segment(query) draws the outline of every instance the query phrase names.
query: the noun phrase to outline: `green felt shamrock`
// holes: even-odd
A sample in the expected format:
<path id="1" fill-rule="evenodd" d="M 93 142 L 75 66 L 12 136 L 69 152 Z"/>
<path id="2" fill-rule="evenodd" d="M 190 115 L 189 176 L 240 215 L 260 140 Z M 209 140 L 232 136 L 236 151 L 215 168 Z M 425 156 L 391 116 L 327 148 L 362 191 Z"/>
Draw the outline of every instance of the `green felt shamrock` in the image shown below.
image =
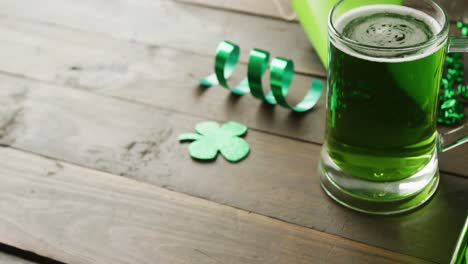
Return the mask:
<path id="1" fill-rule="evenodd" d="M 242 160 L 249 154 L 250 148 L 246 141 L 239 137 L 244 135 L 248 130 L 246 126 L 242 124 L 234 122 L 230 122 L 226 123 L 221 126 L 216 122 L 209 121 L 203 122 L 196 125 L 195 129 L 197 133 L 191 133 L 183 134 L 179 137 L 179 141 L 195 141 L 189 145 L 189 153 L 193 158 L 201 160 L 212 160 L 216 158 L 219 150 L 225 159 L 231 162 L 237 162 Z"/>

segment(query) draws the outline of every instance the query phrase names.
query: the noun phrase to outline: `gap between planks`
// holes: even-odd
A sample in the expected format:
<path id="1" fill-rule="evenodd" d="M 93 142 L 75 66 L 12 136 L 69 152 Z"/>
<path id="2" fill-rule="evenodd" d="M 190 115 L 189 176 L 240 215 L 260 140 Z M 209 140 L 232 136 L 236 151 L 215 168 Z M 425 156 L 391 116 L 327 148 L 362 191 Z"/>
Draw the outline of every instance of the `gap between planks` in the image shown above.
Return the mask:
<path id="1" fill-rule="evenodd" d="M 190 113 L 185 111 L 178 110 L 177 108 L 171 108 L 157 105 L 135 99 L 120 96 L 116 95 L 108 95 L 108 97 L 124 102 L 135 104 L 139 104 L 145 106 L 175 113 L 192 117 L 201 119 L 207 117 L 206 115 Z M 269 135 L 283 138 L 314 145 L 320 146 L 324 145 L 321 143 L 315 142 L 285 134 L 277 133 L 252 126 L 253 127 L 248 127 L 249 131 L 254 131 Z M 47 85 L 60 85 L 60 83 L 44 80 L 36 79 L 32 77 L 0 70 L 0 75 L 9 76 L 13 78 L 17 78 L 22 79 L 33 82 L 38 82 L 43 83 Z M 69 86 L 66 88 L 89 91 L 93 87 L 75 86 Z M 221 124 L 230 120 L 210 118 L 210 121 L 214 121 Z M 102 94 L 98 93 L 93 93 L 105 96 L 107 96 Z M 457 175 L 462 177 L 465 175 Z M 0 146 L 2 146 L 1 142 Z M 452 174 L 456 175 L 455 173 Z"/>
<path id="2" fill-rule="evenodd" d="M 4 252 L 0 251 L 0 264 L 37 264 L 37 263 L 29 261 L 20 257 L 3 253 Z"/>
<path id="3" fill-rule="evenodd" d="M 22 250 L 12 246 L 0 243 L 0 264 L 65 264 L 65 263 L 55 260 L 41 256 L 30 251 Z"/>

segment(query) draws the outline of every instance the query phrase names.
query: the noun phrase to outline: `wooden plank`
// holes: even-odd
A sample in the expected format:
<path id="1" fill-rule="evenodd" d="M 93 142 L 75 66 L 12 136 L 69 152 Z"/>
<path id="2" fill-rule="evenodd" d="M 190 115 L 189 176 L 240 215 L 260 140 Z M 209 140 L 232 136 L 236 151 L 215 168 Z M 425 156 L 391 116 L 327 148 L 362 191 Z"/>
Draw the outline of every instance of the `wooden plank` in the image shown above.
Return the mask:
<path id="1" fill-rule="evenodd" d="M 149 44 L 186 50 L 213 57 L 217 44 L 226 39 L 239 44 L 242 49 L 242 60 L 246 61 L 250 50 L 254 47 L 269 50 L 273 56 L 280 56 L 293 59 L 299 72 L 304 72 L 320 76 L 325 76 L 325 71 L 301 27 L 297 24 L 266 18 L 258 17 L 188 5 L 168 0 L 141 0 L 119 1 L 97 0 L 68 1 L 60 0 L 45 0 L 40 2 L 24 0 L 2 0 L 0 4 L 0 14 L 7 16 L 18 16 L 92 32 L 101 33 L 115 37 Z"/>
<path id="2" fill-rule="evenodd" d="M 215 8 L 219 8 L 227 10 L 231 10 L 248 13 L 256 15 L 272 17 L 281 19 L 288 18 L 293 11 L 290 6 L 290 1 L 286 0 L 277 0 L 276 2 L 280 4 L 282 8 L 277 8 L 276 5 L 275 0 L 258 0 L 254 1 L 244 0 L 177 0 L 177 1 L 205 6 Z M 436 0 L 436 2 L 440 3 L 447 11 L 452 21 L 463 20 L 461 19 L 468 20 L 468 2 L 465 0 Z M 283 13 L 279 10 L 284 10 Z"/>
<path id="3" fill-rule="evenodd" d="M 116 176 L 94 171 L 5 148 L 0 148 L 0 178 L 2 182 L 0 189 L 0 229 L 2 234 L 0 241 L 23 249 L 27 249 L 51 258 L 70 263 L 335 263 L 345 259 L 353 263 L 422 263 L 423 261 L 302 227 L 184 195 Z"/>
<path id="4" fill-rule="evenodd" d="M 325 114 L 324 95 L 314 110 L 305 114 L 295 114 L 286 109 L 269 107 L 250 96 L 240 98 L 230 95 L 228 91 L 218 87 L 205 90 L 198 88 L 197 77 L 205 76 L 213 63 L 212 59 L 191 53 L 165 48 L 153 48 L 141 44 L 115 40 L 97 35 L 64 29 L 38 23 L 5 17 L 0 19 L 0 41 L 2 45 L 0 52 L 0 70 L 27 77 L 93 91 L 99 93 L 137 101 L 152 105 L 209 119 L 226 121 L 233 120 L 244 123 L 253 129 L 316 143 L 322 143 L 324 136 Z M 444 155 L 441 165 L 444 171 L 466 176 L 468 172 L 467 166 L 468 144 Z M 293 102 L 304 95 L 310 78 L 297 74 L 292 93 Z M 246 69 L 240 66 L 239 73 Z M 451 128 L 444 128 L 445 132 Z"/>
<path id="5" fill-rule="evenodd" d="M 468 23 L 468 2 L 465 0 L 436 0 L 436 2 L 440 3 L 443 8 L 447 10 L 447 12 L 449 15 L 450 20 L 454 21 L 463 20 Z"/>
<path id="6" fill-rule="evenodd" d="M 286 0 L 258 0 L 254 1 L 244 0 L 176 0 L 176 1 L 204 6 L 214 8 L 218 8 L 226 10 L 232 10 L 240 12 L 243 12 L 255 15 L 271 17 L 285 20 L 290 21 L 297 21 L 297 20 L 294 14 L 295 13 L 290 4 L 290 1 Z"/>
<path id="7" fill-rule="evenodd" d="M 436 262 L 445 263 L 450 257 L 452 249 L 451 241 L 455 241 L 466 216 L 468 193 L 468 183 L 465 179 L 444 175 L 439 193 L 429 205 L 412 214 L 383 218 L 359 214 L 343 208 L 327 198 L 320 188 L 317 171 L 317 165 L 320 146 L 254 131 L 250 131 L 246 138 L 252 149 L 250 156 L 239 164 L 231 164 L 220 158 L 210 163 L 202 163 L 192 160 L 187 153 L 187 145 L 179 144 L 177 138 L 179 134 L 192 131 L 196 123 L 202 119 L 144 105 L 113 99 L 74 89 L 2 76 L 0 80 L 1 130 L 3 144 L 99 170 L 108 172 L 257 213 L 373 245 Z"/>
<path id="8" fill-rule="evenodd" d="M 3 44 L 0 50 L 0 70 L 44 81 L 49 81 L 118 97 L 129 99 L 194 115 L 217 120 L 235 120 L 246 124 L 251 128 L 317 143 L 323 143 L 325 116 L 324 96 L 312 112 L 304 114 L 294 114 L 289 110 L 279 107 L 273 108 L 263 104 L 258 100 L 249 95 L 237 98 L 221 87 L 215 87 L 205 90 L 198 87 L 198 79 L 207 75 L 213 67 L 213 58 L 166 48 L 155 48 L 140 44 L 114 40 L 97 35 L 68 30 L 38 23 L 4 17 L 0 19 L 0 40 Z M 312 78 L 296 74 L 292 90 L 292 101 L 296 101 L 305 94 Z M 241 64 L 233 77 L 245 77 L 245 66 Z"/>

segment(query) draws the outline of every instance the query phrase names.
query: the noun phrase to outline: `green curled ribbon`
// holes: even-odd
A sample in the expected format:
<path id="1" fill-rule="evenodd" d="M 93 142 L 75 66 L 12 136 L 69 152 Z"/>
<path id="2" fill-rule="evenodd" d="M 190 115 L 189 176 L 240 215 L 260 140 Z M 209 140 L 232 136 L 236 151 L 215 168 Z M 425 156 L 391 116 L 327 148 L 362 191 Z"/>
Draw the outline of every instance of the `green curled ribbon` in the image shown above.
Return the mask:
<path id="1" fill-rule="evenodd" d="M 270 54 L 266 51 L 258 49 L 253 49 L 250 53 L 248 67 L 248 82 L 251 89 L 251 94 L 256 98 L 264 101 L 272 105 L 278 104 L 272 92 L 273 91 L 268 92 L 265 96 L 262 83 L 262 78 L 267 71 L 270 58 Z"/>
<path id="2" fill-rule="evenodd" d="M 239 84 L 232 88 L 228 85 L 227 81 L 231 76 L 234 70 L 238 63 L 240 53 L 240 49 L 237 45 L 232 43 L 228 41 L 224 41 L 219 44 L 216 52 L 215 65 L 215 73 L 199 81 L 201 84 L 208 87 L 219 84 L 233 93 L 237 95 L 244 95 L 250 92 L 247 79 L 242 80 Z"/>
<path id="3" fill-rule="evenodd" d="M 270 70 L 271 74 L 271 90 L 279 105 L 292 110 L 296 112 L 304 112 L 310 110 L 319 100 L 324 86 L 322 82 L 317 80 L 313 80 L 306 95 L 302 101 L 295 106 L 290 106 L 286 100 L 286 96 L 289 90 L 294 74 L 294 64 L 292 60 L 277 57 L 272 61 Z"/>
<path id="4" fill-rule="evenodd" d="M 247 73 L 247 77 L 234 87 L 230 87 L 226 82 L 232 74 L 238 63 L 240 52 L 240 48 L 234 43 L 227 41 L 223 41 L 218 46 L 215 59 L 215 73 L 199 81 L 203 86 L 210 87 L 219 84 L 233 93 L 240 96 L 250 92 L 254 97 L 267 103 L 273 105 L 279 104 L 279 105 L 297 112 L 304 112 L 309 110 L 314 107 L 320 98 L 324 87 L 324 82 L 317 80 L 313 80 L 306 95 L 303 100 L 293 107 L 287 102 L 286 97 L 289 91 L 294 74 L 294 64 L 292 60 L 278 57 L 274 58 L 269 66 L 270 54 L 266 51 L 258 49 L 254 49 L 250 52 Z M 265 95 L 262 83 L 262 78 L 269 68 L 270 70 L 270 91 Z"/>

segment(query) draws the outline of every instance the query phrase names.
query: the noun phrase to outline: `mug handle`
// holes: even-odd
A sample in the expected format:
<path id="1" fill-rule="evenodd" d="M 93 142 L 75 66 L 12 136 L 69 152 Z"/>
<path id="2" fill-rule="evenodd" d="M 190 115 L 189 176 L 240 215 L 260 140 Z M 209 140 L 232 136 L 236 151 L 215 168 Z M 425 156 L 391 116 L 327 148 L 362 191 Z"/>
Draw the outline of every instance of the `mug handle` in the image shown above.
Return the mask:
<path id="1" fill-rule="evenodd" d="M 442 135 L 440 135 L 439 140 L 439 147 L 438 145 L 439 152 L 445 152 L 457 147 L 463 144 L 468 142 L 468 123 L 466 123 L 466 124 Z"/>
<path id="2" fill-rule="evenodd" d="M 444 152 L 448 151 L 463 144 L 468 142 L 468 122 L 462 126 L 440 136 L 439 145 L 439 151 Z M 461 53 L 468 52 L 468 37 L 457 37 L 449 37 L 448 42 L 448 53 Z"/>
<path id="3" fill-rule="evenodd" d="M 449 37 L 448 42 L 448 52 L 451 53 L 459 53 L 468 52 L 468 37 Z"/>

